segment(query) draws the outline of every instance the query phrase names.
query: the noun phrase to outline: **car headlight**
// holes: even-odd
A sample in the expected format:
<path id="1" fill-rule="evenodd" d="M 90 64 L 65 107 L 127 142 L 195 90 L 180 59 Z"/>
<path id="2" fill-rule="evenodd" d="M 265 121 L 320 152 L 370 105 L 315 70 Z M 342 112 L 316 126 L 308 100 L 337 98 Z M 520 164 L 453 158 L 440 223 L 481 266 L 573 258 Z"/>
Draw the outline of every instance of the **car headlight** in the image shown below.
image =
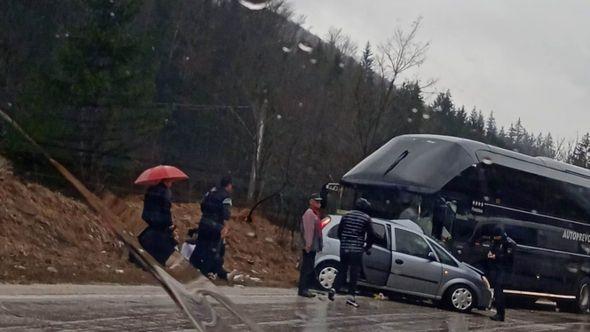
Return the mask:
<path id="1" fill-rule="evenodd" d="M 486 288 L 490 289 L 491 287 L 491 286 L 488 280 L 485 276 L 482 276 L 481 279 L 484 284 L 486 287 Z"/>

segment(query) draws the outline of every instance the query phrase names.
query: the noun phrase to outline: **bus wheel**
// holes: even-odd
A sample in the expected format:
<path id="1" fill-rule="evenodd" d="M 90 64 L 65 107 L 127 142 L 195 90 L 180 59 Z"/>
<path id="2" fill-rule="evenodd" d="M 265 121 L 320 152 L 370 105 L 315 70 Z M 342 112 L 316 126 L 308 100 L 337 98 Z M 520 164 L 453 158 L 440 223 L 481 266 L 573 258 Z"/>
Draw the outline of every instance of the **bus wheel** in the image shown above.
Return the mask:
<path id="1" fill-rule="evenodd" d="M 590 279 L 586 278 L 582 278 L 578 284 L 576 295 L 576 299 L 571 301 L 558 301 L 557 306 L 561 311 L 579 313 L 590 313 Z"/>
<path id="2" fill-rule="evenodd" d="M 576 296 L 576 311 L 580 313 L 590 313 L 590 279 L 584 278 L 578 283 L 578 290 Z"/>

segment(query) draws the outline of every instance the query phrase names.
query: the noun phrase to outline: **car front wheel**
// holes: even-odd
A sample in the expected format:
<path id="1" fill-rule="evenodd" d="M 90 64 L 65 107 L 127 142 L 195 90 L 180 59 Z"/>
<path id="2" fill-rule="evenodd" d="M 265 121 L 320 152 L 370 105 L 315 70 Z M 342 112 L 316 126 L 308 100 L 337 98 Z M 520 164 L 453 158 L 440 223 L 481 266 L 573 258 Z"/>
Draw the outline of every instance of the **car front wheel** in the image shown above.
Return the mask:
<path id="1" fill-rule="evenodd" d="M 473 309 L 475 302 L 475 295 L 473 291 L 468 286 L 462 285 L 453 285 L 446 293 L 446 303 L 448 307 L 456 311 L 461 312 L 469 312 Z"/>

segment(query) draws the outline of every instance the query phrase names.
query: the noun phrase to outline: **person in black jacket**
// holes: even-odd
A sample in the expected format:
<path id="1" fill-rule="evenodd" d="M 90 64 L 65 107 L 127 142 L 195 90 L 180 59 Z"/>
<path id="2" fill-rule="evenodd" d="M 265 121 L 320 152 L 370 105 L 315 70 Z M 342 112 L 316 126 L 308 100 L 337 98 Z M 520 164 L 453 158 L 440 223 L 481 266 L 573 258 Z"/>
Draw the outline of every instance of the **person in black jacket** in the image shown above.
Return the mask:
<path id="1" fill-rule="evenodd" d="M 200 270 L 206 276 L 213 278 L 218 277 L 228 281 L 228 273 L 223 267 L 224 262 L 225 246 L 224 239 L 229 230 L 228 225 L 225 223 L 230 219 L 232 203 L 231 196 L 233 192 L 233 185 L 231 177 L 227 176 L 221 179 L 219 187 L 215 187 L 206 193 L 201 203 L 201 208 L 202 216 L 197 231 L 197 239 L 195 249 L 190 258 L 191 264 Z"/>
<path id="2" fill-rule="evenodd" d="M 357 283 L 362 267 L 362 260 L 364 252 L 370 253 L 374 237 L 374 232 L 371 223 L 371 218 L 367 213 L 371 210 L 371 206 L 370 202 L 363 198 L 359 198 L 355 203 L 355 209 L 346 214 L 341 221 L 337 233 L 340 240 L 340 253 L 341 271 L 338 275 L 337 287 L 344 284 L 350 271 L 349 296 L 347 300 L 347 304 L 358 307 L 355 296 Z"/>
<path id="3" fill-rule="evenodd" d="M 497 226 L 494 230 L 491 247 L 487 257 L 489 261 L 489 270 L 492 281 L 492 285 L 494 289 L 494 300 L 497 313 L 490 319 L 497 321 L 504 321 L 505 317 L 505 305 L 504 286 L 508 279 L 512 270 L 513 257 L 516 246 L 515 242 L 510 238 L 507 235 L 501 226 Z"/>
<path id="4" fill-rule="evenodd" d="M 162 180 L 159 184 L 149 187 L 144 198 L 144 206 L 142 215 L 142 219 L 149 225 L 138 237 L 139 242 L 146 251 L 156 259 L 163 266 L 174 251 L 177 244 L 174 235 L 174 225 L 172 221 L 171 208 L 171 193 L 170 189 L 172 182 Z"/>

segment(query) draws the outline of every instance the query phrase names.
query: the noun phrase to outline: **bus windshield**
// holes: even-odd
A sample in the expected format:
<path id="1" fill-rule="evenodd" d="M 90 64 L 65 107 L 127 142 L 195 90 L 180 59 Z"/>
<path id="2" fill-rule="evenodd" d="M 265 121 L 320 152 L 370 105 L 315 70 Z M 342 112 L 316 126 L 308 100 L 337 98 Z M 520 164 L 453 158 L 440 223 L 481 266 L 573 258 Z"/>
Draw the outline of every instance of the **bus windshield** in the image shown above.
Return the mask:
<path id="1" fill-rule="evenodd" d="M 437 213 L 439 214 L 437 207 L 440 203 L 440 197 L 436 195 L 419 194 L 396 188 L 387 188 L 371 186 L 357 186 L 343 185 L 340 189 L 339 202 L 333 202 L 337 195 L 328 195 L 328 204 L 331 208 L 330 212 L 335 213 L 342 214 L 350 210 L 354 209 L 354 203 L 358 198 L 362 197 L 370 201 L 372 205 L 372 210 L 370 214 L 372 217 L 390 220 L 403 219 L 410 220 L 419 225 L 425 234 L 440 239 L 450 236 L 449 229 L 449 225 L 445 225 L 441 218 L 436 218 Z"/>

